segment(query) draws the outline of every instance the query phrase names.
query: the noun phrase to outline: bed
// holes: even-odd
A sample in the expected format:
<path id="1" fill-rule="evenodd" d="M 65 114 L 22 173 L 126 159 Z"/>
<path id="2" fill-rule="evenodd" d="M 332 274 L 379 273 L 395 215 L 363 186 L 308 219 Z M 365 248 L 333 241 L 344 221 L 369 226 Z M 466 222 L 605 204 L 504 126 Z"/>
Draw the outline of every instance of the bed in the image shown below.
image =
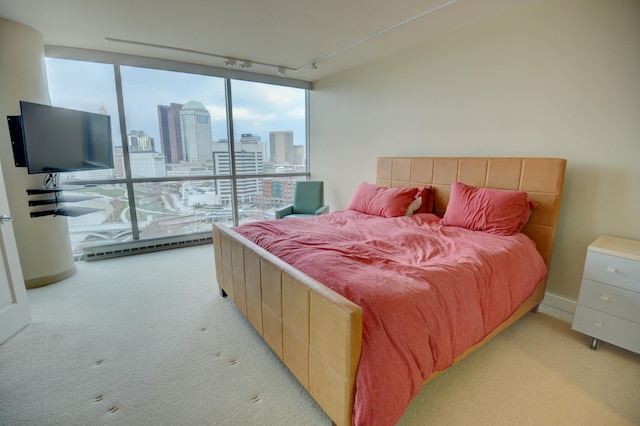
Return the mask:
<path id="1" fill-rule="evenodd" d="M 550 265 L 562 194 L 566 160 L 553 158 L 492 158 L 382 157 L 377 160 L 376 186 L 388 188 L 419 188 L 428 185 L 433 191 L 433 214 L 421 214 L 389 220 L 404 230 L 416 223 L 425 227 L 431 224 L 441 233 L 450 234 L 453 229 L 438 222 L 445 214 L 452 192 L 461 183 L 479 188 L 525 191 L 528 199 L 536 204 L 521 232 L 509 239 L 534 246 L 545 273 L 537 269 L 538 278 L 521 291 L 506 289 L 500 293 L 510 293 L 511 305 L 497 309 L 504 311 L 502 315 L 472 320 L 458 319 L 456 307 L 445 320 L 456 323 L 451 353 L 447 356 L 437 354 L 429 361 L 420 360 L 411 368 L 420 370 L 411 375 L 410 390 L 402 389 L 404 401 L 396 403 L 395 412 L 384 418 L 380 413 L 362 414 L 368 405 L 375 405 L 377 389 L 367 393 L 365 371 L 393 371 L 389 365 L 372 364 L 371 359 L 386 359 L 374 356 L 387 350 L 371 345 L 374 327 L 367 299 L 358 299 L 339 284 L 352 282 L 352 274 L 341 272 L 339 263 L 333 271 L 316 272 L 322 268 L 303 266 L 306 273 L 284 260 L 291 251 L 289 245 L 279 251 L 272 243 L 261 241 L 268 250 L 255 243 L 264 232 L 258 226 L 274 227 L 266 223 L 241 230 L 248 238 L 224 226 L 214 225 L 213 233 L 217 282 L 222 295 L 228 295 L 265 341 L 336 424 L 393 424 L 420 387 L 462 359 L 529 311 L 535 310 L 544 296 L 547 272 Z M 360 227 L 347 228 L 358 220 L 374 221 L 373 231 L 383 218 L 371 217 L 347 210 L 333 213 L 326 218 L 313 218 L 309 221 L 338 223 L 345 235 L 358 234 Z M 415 267 L 410 274 L 389 275 L 385 280 L 405 284 L 421 271 Z M 495 244 L 487 236 L 481 235 L 479 246 Z M 469 239 L 478 232 L 455 229 Z M 484 304 L 484 290 L 478 290 L 478 304 Z M 435 320 L 422 312 L 426 324 Z M 429 336 L 424 346 L 435 345 Z M 469 322 L 471 332 L 463 328 L 465 321 Z M 414 329 L 413 340 L 420 340 Z M 539 262 L 533 258 L 522 263 Z M 408 344 L 393 342 L 397 347 Z M 360 306 L 350 300 L 361 300 Z"/>

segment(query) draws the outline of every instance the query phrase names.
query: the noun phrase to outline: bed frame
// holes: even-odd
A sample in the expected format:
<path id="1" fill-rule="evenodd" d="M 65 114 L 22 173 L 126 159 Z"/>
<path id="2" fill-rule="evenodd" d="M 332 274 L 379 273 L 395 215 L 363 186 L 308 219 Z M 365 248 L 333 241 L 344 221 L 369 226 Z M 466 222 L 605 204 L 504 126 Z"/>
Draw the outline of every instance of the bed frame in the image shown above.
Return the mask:
<path id="1" fill-rule="evenodd" d="M 221 295 L 230 297 L 256 330 L 317 402 L 337 425 L 351 425 L 355 391 L 355 380 L 362 344 L 362 312 L 360 307 L 223 225 L 214 224 L 213 234 L 217 282 Z M 377 161 L 376 184 L 389 187 L 416 187 L 428 184 L 434 188 L 435 200 L 435 213 L 442 217 L 448 204 L 451 182 L 458 181 L 475 186 L 526 191 L 530 199 L 539 203 L 522 232 L 533 239 L 547 266 L 550 266 L 560 207 L 566 164 L 565 159 L 547 158 L 379 157 Z M 465 357 L 528 312 L 537 309 L 545 294 L 546 279 L 539 283 L 534 293 L 507 319 L 482 340 L 470 348 L 456 359 L 456 363 Z M 435 371 L 426 383 L 447 370 Z"/>

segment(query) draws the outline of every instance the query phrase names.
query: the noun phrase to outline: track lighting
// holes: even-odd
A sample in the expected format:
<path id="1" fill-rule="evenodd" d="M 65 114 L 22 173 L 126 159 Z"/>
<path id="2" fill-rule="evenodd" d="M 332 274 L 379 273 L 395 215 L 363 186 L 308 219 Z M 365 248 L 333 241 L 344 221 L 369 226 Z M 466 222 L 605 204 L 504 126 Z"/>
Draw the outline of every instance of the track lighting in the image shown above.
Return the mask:
<path id="1" fill-rule="evenodd" d="M 124 43 L 148 47 L 166 49 L 216 58 L 224 60 L 225 67 L 234 67 L 238 66 L 243 69 L 248 70 L 252 69 L 255 64 L 261 67 L 269 67 L 275 69 L 279 75 L 284 76 L 286 71 L 299 71 L 299 69 L 280 65 L 231 57 L 212 53 L 177 47 L 130 40 L 119 39 L 110 37 L 105 37 L 105 40 L 112 42 Z"/>

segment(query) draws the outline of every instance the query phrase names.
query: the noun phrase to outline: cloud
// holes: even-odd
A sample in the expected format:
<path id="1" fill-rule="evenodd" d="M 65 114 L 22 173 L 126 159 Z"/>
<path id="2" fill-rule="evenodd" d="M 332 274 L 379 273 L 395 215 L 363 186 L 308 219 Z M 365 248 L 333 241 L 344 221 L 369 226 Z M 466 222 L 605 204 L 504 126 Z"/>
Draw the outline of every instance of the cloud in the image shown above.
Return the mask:
<path id="1" fill-rule="evenodd" d="M 298 89 L 283 87 L 278 87 L 271 86 L 264 88 L 264 95 L 267 102 L 274 106 L 287 107 L 296 106 L 300 104 L 300 102 L 304 102 L 304 92 Z"/>
<path id="2" fill-rule="evenodd" d="M 297 107 L 299 108 L 294 108 L 289 111 L 286 116 L 291 119 L 300 119 L 304 120 L 306 116 L 306 108 L 302 107 Z"/>
<path id="3" fill-rule="evenodd" d="M 278 119 L 278 115 L 274 113 L 262 113 L 255 110 L 255 109 L 243 107 L 233 107 L 233 115 L 234 121 L 249 121 L 266 123 L 275 121 Z"/>
<path id="4" fill-rule="evenodd" d="M 226 122 L 226 108 L 225 106 L 217 105 L 205 105 L 206 109 L 210 112 L 211 116 L 211 121 L 214 122 Z"/>

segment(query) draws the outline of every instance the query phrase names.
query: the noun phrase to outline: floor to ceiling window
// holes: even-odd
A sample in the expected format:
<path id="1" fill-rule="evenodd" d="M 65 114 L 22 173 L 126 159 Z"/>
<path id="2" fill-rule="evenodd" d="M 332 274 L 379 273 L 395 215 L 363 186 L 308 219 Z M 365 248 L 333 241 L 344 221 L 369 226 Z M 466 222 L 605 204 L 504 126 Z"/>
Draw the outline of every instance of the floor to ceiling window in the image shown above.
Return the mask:
<path id="1" fill-rule="evenodd" d="M 87 195 L 87 199 L 75 205 L 100 209 L 94 213 L 67 219 L 74 253 L 79 259 L 84 248 L 97 244 L 117 243 L 211 232 L 211 222 L 221 222 L 231 226 L 248 221 L 273 219 L 275 209 L 291 201 L 295 180 L 308 178 L 307 113 L 306 89 L 216 76 L 214 72 L 170 71 L 159 66 L 137 66 L 48 57 L 46 62 L 51 105 L 111 115 L 115 169 L 62 173 L 59 181 L 65 185 L 84 184 L 74 194 Z"/>

